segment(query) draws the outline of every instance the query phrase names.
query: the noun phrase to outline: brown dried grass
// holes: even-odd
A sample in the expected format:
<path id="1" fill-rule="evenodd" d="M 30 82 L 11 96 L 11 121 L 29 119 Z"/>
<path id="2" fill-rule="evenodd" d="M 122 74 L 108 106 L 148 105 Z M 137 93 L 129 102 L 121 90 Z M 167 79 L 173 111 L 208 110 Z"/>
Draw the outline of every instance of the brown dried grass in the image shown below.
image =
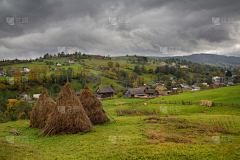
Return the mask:
<path id="1" fill-rule="evenodd" d="M 90 119 L 92 124 L 95 125 L 101 125 L 106 123 L 110 121 L 105 113 L 103 109 L 103 105 L 102 104 L 96 96 L 94 96 L 92 92 L 87 85 L 86 85 L 82 91 L 79 98 L 81 102 L 86 113 Z"/>
<path id="2" fill-rule="evenodd" d="M 33 128 L 43 128 L 46 124 L 47 118 L 49 113 L 50 114 L 54 108 L 56 104 L 49 96 L 46 89 L 44 89 L 44 90 L 40 95 L 31 113 L 30 120 L 30 127 Z"/>
<path id="3" fill-rule="evenodd" d="M 68 134 L 72 134 L 80 132 L 84 132 L 84 133 L 92 131 L 92 126 L 91 122 L 84 109 L 80 101 L 76 95 L 76 94 L 72 88 L 71 84 L 68 81 L 59 94 L 56 104 L 53 111 L 49 115 L 47 123 L 45 127 L 44 135 L 48 135 L 50 136 L 55 135 Z M 65 112 L 64 114 L 59 112 L 58 107 L 59 106 L 65 106 Z M 75 106 L 78 109 L 77 112 L 71 113 L 70 108 Z"/>

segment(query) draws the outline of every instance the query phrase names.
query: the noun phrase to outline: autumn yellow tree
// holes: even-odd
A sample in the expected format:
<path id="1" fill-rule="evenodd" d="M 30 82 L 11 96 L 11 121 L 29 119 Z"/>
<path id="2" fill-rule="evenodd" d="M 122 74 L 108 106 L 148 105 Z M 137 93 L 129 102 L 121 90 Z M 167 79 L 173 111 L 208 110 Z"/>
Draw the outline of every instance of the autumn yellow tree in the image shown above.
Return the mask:
<path id="1" fill-rule="evenodd" d="M 47 73 L 47 67 L 46 66 L 42 66 L 41 69 L 41 74 L 42 72 L 45 77 Z"/>
<path id="2" fill-rule="evenodd" d="M 136 80 L 134 79 L 133 87 L 136 88 L 138 88 L 138 85 Z"/>
<path id="3" fill-rule="evenodd" d="M 16 99 L 12 99 L 12 101 L 11 99 L 7 105 L 7 110 L 10 114 L 14 114 L 15 112 L 15 105 L 21 101 L 22 101 L 24 100 L 19 100 L 19 101 Z"/>
<path id="4" fill-rule="evenodd" d="M 120 66 L 119 62 L 116 62 L 116 68 L 118 68 L 118 71 Z"/>
<path id="5" fill-rule="evenodd" d="M 18 68 L 14 73 L 14 80 L 15 80 L 17 84 L 16 85 L 18 85 L 20 83 L 22 83 L 22 74 L 20 70 Z"/>
<path id="6" fill-rule="evenodd" d="M 41 76 L 41 72 L 42 74 L 41 69 L 39 66 L 34 66 L 33 71 L 35 71 L 37 74 L 39 79 Z"/>
<path id="7" fill-rule="evenodd" d="M 128 76 L 131 80 L 133 78 L 133 74 L 131 73 L 130 72 Z"/>
<path id="8" fill-rule="evenodd" d="M 141 77 L 142 84 L 144 84 L 145 83 L 144 78 L 145 77 Z"/>
<path id="9" fill-rule="evenodd" d="M 113 62 L 108 62 L 108 67 L 111 68 L 113 67 Z"/>
<path id="10" fill-rule="evenodd" d="M 218 71 L 217 70 L 214 74 L 214 76 L 222 77 L 222 74 Z"/>
<path id="11" fill-rule="evenodd" d="M 31 70 L 28 75 L 29 80 L 33 82 L 37 81 L 37 72 L 35 70 Z"/>

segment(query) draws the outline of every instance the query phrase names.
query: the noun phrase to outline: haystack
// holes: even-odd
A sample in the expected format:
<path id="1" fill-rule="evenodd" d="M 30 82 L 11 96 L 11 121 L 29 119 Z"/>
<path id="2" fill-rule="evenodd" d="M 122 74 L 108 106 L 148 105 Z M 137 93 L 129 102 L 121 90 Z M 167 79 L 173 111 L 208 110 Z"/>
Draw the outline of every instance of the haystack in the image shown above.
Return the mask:
<path id="1" fill-rule="evenodd" d="M 110 121 L 106 115 L 103 109 L 103 105 L 102 104 L 98 99 L 98 98 L 94 96 L 92 92 L 89 88 L 88 86 L 85 86 L 81 93 L 79 98 L 80 100 L 81 101 L 86 113 L 90 119 L 93 125 L 99 125 L 106 123 Z"/>
<path id="2" fill-rule="evenodd" d="M 59 94 L 58 99 L 57 97 L 56 105 L 54 109 L 50 115 L 49 115 L 47 124 L 46 124 L 44 132 L 44 135 L 49 135 L 49 136 L 61 134 L 72 134 L 80 132 L 90 132 L 92 129 L 92 125 L 90 120 L 85 112 L 85 111 L 79 99 L 76 95 L 76 94 L 72 88 L 71 84 L 68 81 Z"/>
<path id="3" fill-rule="evenodd" d="M 157 86 L 156 89 L 158 91 L 162 91 L 167 90 L 167 88 L 163 86 Z"/>
<path id="4" fill-rule="evenodd" d="M 30 122 L 29 126 L 32 128 L 43 128 L 46 124 L 47 118 L 49 113 L 50 114 L 54 108 L 56 104 L 55 103 L 49 96 L 46 89 L 44 89 L 44 90 L 40 95 L 35 105 L 32 110 L 30 118 Z"/>

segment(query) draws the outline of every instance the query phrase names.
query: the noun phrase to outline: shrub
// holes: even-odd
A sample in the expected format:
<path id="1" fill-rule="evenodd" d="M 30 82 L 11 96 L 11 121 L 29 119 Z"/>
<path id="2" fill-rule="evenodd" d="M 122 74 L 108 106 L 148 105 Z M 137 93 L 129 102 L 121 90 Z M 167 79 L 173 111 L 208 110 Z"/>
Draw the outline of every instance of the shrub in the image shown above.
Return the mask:
<path id="1" fill-rule="evenodd" d="M 15 105 L 15 109 L 18 116 L 19 115 L 24 112 L 26 117 L 27 117 L 27 115 L 31 110 L 32 112 L 32 108 L 33 108 L 31 104 L 25 101 L 21 101 Z"/>
<path id="2" fill-rule="evenodd" d="M 4 113 L 0 111 L 0 123 L 4 123 L 8 121 L 7 117 L 3 114 Z"/>
<path id="3" fill-rule="evenodd" d="M 120 91 L 117 95 L 118 98 L 123 97 L 123 93 L 121 92 Z"/>
<path id="4" fill-rule="evenodd" d="M 153 73 L 153 69 L 151 67 L 149 70 L 148 68 L 148 73 Z"/>
<path id="5" fill-rule="evenodd" d="M 17 115 L 15 113 L 10 115 L 10 120 L 13 121 L 17 121 Z"/>
<path id="6" fill-rule="evenodd" d="M 19 119 L 23 120 L 27 118 L 25 117 L 27 117 L 25 112 L 21 112 L 23 113 L 19 113 Z"/>
<path id="7" fill-rule="evenodd" d="M 4 116 L 8 119 L 10 118 L 10 115 L 8 111 L 7 110 L 4 112 Z"/>

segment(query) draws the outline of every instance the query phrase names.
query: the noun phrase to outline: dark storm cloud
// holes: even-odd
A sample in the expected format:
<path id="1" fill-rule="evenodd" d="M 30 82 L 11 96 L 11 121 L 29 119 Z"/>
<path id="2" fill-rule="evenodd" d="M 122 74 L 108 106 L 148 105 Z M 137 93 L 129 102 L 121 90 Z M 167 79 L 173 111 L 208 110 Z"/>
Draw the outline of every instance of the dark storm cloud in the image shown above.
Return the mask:
<path id="1" fill-rule="evenodd" d="M 125 0 L 121 1 L 99 0 L 24 0 L 17 1 L 9 0 L 0 0 L 0 59 L 24 58 L 31 58 L 38 57 L 46 53 L 54 54 L 58 54 L 58 47 L 69 47 L 73 49 L 68 52 L 80 51 L 92 54 L 113 55 L 119 55 L 132 54 L 145 55 L 166 56 L 166 54 L 162 54 L 160 47 L 177 48 L 182 48 L 178 50 L 166 52 L 169 55 L 177 55 L 199 53 L 214 53 L 239 56 L 240 45 L 239 44 L 239 20 L 240 10 L 239 6 L 240 2 L 236 0 L 224 1 L 213 0 L 209 1 L 191 0 L 176 0 L 172 1 L 164 0 Z M 6 17 L 28 17 L 28 24 L 21 24 L 9 25 L 6 20 Z M 226 21 L 226 18 L 230 18 L 234 21 Z M 211 21 L 214 16 L 216 21 Z"/>

